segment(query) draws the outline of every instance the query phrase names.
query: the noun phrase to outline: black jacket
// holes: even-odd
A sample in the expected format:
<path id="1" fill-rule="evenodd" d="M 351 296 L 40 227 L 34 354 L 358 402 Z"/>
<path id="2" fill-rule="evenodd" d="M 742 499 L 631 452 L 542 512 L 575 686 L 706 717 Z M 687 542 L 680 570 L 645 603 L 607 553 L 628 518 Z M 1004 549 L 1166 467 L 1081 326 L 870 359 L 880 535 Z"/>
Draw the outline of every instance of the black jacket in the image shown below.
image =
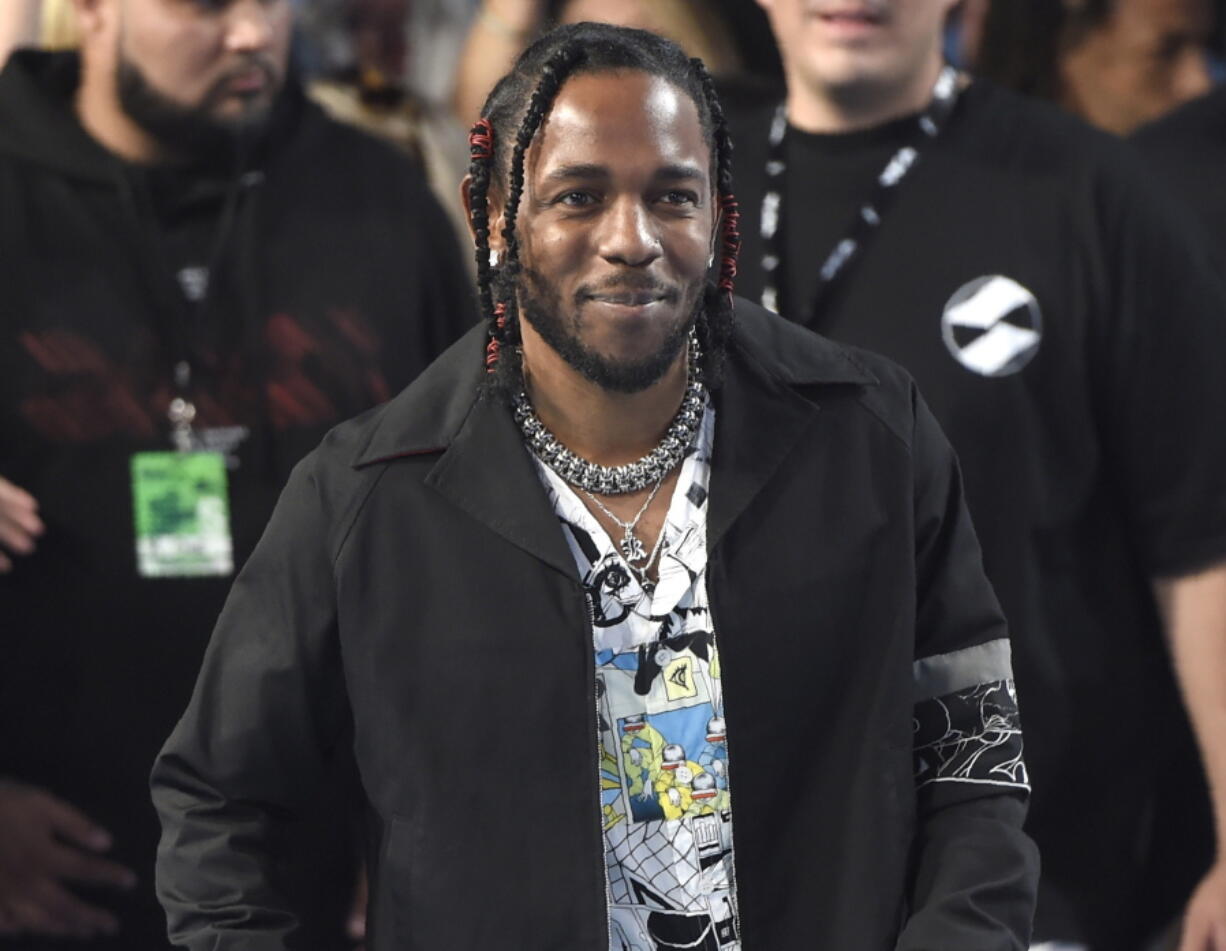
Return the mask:
<path id="1" fill-rule="evenodd" d="M 452 229 L 415 166 L 388 146 L 329 120 L 290 89 L 240 181 L 229 168 L 153 169 L 125 165 L 86 134 L 70 109 L 79 69 L 73 54 L 15 53 L 0 76 L 0 475 L 31 491 L 49 528 L 37 551 L 0 580 L 0 774 L 38 785 L 74 803 L 114 833 L 116 858 L 135 867 L 142 883 L 131 896 L 99 896 L 121 916 L 122 934 L 89 946 L 141 951 L 165 946 L 165 921 L 151 888 L 158 826 L 147 798 L 148 769 L 185 703 L 231 578 L 141 579 L 136 572 L 129 466 L 133 452 L 170 449 L 166 412 L 185 325 L 194 321 L 187 345 L 195 370 L 197 426 L 229 440 L 244 430 L 229 473 L 231 526 L 238 565 L 257 542 L 291 469 L 331 427 L 396 393 L 474 321 L 471 292 Z M 211 299 L 202 314 L 189 316 L 170 270 L 209 254 L 220 237 Z M 229 196 L 234 203 L 230 226 L 220 223 Z"/>
<path id="2" fill-rule="evenodd" d="M 483 339 L 475 330 L 387 406 L 340 427 L 297 469 L 253 558 L 237 581 L 211 642 L 192 702 L 155 766 L 151 783 L 164 828 L 157 884 L 177 940 L 190 949 L 297 948 L 294 915 L 276 895 L 275 856 L 305 792 L 332 768 L 356 768 L 369 812 L 373 949 L 607 949 L 590 621 L 576 567 L 510 413 L 498 399 L 476 399 Z M 926 701 L 932 671 L 1000 644 L 1005 625 L 982 572 L 952 453 L 906 375 L 886 361 L 844 350 L 739 300 L 739 322 L 717 408 L 708 527 L 708 581 L 729 719 L 739 911 L 744 947 L 753 951 L 817 948 L 845 951 L 1002 951 L 1026 948 L 1037 872 L 1036 850 L 1021 831 L 1025 791 L 969 766 L 965 779 L 916 785 L 915 729 L 937 709 L 950 712 L 966 748 L 980 750 L 981 726 Z"/>

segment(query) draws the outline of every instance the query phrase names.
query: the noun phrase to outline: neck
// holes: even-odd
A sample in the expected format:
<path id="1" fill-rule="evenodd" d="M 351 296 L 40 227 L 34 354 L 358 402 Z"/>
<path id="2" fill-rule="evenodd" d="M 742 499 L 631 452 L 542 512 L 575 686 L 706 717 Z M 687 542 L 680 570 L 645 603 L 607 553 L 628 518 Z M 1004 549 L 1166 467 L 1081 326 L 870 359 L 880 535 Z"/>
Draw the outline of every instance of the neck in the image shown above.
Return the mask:
<path id="1" fill-rule="evenodd" d="M 939 47 L 925 61 L 922 69 L 915 70 L 899 81 L 890 83 L 858 82 L 834 85 L 812 83 L 794 75 L 788 77 L 787 115 L 790 123 L 796 128 L 806 132 L 823 133 L 840 133 L 864 130 L 923 110 L 931 100 L 933 88 L 944 64 Z"/>
<path id="2" fill-rule="evenodd" d="M 144 164 L 157 164 L 175 160 L 175 156 L 128 116 L 120 105 L 114 69 L 83 54 L 81 80 L 74 102 L 76 115 L 88 134 L 109 151 L 130 162 Z"/>
<path id="3" fill-rule="evenodd" d="M 521 321 L 525 386 L 537 416 L 564 446 L 584 459 L 606 466 L 623 465 L 637 460 L 656 447 L 680 407 L 687 383 L 687 348 L 683 347 L 677 359 L 661 379 L 647 389 L 631 394 L 610 392 L 583 377 L 553 351 L 526 321 Z"/>

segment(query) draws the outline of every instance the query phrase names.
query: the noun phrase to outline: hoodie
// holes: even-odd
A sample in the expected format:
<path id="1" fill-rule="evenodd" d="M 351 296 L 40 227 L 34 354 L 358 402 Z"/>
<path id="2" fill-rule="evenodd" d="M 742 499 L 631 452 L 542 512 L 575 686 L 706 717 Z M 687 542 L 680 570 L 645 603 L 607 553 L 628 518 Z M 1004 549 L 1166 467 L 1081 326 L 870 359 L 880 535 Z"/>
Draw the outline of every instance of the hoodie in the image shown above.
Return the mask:
<path id="1" fill-rule="evenodd" d="M 226 455 L 235 568 L 252 551 L 289 471 L 334 423 L 368 409 L 400 389 L 476 319 L 469 284 L 452 228 L 415 165 L 388 146 L 326 118 L 291 85 L 283 95 L 262 137 L 240 164 L 144 168 L 123 162 L 88 136 L 71 109 L 80 69 L 75 54 L 15 52 L 0 76 L 0 475 L 34 494 L 47 530 L 36 551 L 0 580 L 0 775 L 40 786 L 74 804 L 114 834 L 113 858 L 134 868 L 141 880 L 131 895 L 90 895 L 121 916 L 121 935 L 89 945 L 138 951 L 169 946 L 151 883 L 158 832 L 146 785 L 152 760 L 185 706 L 231 577 L 145 578 L 138 572 L 130 471 L 134 453 L 172 449 L 168 409 L 175 396 L 187 394 L 196 408 L 195 439 Z M 299 882 L 306 903 L 321 915 L 347 900 L 353 869 L 344 863 L 345 824 L 332 822 L 334 854 L 335 882 Z M 322 794 L 315 819 L 330 809 L 329 795 Z"/>

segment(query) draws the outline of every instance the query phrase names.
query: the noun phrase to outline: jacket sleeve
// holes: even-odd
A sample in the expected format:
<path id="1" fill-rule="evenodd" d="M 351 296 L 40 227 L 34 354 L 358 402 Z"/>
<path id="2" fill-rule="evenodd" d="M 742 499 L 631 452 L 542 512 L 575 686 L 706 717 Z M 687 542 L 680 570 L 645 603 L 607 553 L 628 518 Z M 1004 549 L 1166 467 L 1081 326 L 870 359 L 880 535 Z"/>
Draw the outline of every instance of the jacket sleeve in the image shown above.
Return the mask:
<path id="1" fill-rule="evenodd" d="M 1038 880 L 1038 852 L 1022 829 L 1029 790 L 1007 632 L 1001 610 L 982 568 L 980 549 L 965 506 L 960 473 L 952 451 L 932 414 L 913 389 L 917 617 L 914 674 L 914 775 L 917 811 L 910 889 L 910 914 L 897 945 L 898 951 L 1024 951 L 1028 946 Z"/>
<path id="2" fill-rule="evenodd" d="M 350 754 L 343 751 L 349 716 L 341 678 L 332 569 L 328 549 L 328 517 L 316 486 L 312 455 L 295 469 L 257 548 L 237 578 L 216 627 L 189 706 L 155 762 L 151 779 L 153 800 L 162 825 L 156 875 L 157 894 L 167 914 L 170 937 L 176 946 L 201 951 L 268 951 L 309 946 L 301 924 L 306 915 L 291 907 L 285 845 L 303 834 L 301 826 L 311 795 Z"/>

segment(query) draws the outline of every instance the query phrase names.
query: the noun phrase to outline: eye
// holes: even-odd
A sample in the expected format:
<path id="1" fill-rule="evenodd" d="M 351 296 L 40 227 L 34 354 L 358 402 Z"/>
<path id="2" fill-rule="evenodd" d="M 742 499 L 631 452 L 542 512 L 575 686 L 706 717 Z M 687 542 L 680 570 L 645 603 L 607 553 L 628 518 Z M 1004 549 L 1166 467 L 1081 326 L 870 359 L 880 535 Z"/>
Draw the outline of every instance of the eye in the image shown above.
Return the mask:
<path id="1" fill-rule="evenodd" d="M 570 191 L 561 194 L 555 198 L 553 203 L 564 207 L 577 208 L 587 207 L 595 203 L 596 199 L 591 193 L 582 191 Z"/>
<path id="2" fill-rule="evenodd" d="M 673 189 L 663 194 L 660 200 L 667 204 L 682 207 L 696 207 L 699 202 L 699 197 L 697 193 L 692 191 L 681 189 Z"/>

